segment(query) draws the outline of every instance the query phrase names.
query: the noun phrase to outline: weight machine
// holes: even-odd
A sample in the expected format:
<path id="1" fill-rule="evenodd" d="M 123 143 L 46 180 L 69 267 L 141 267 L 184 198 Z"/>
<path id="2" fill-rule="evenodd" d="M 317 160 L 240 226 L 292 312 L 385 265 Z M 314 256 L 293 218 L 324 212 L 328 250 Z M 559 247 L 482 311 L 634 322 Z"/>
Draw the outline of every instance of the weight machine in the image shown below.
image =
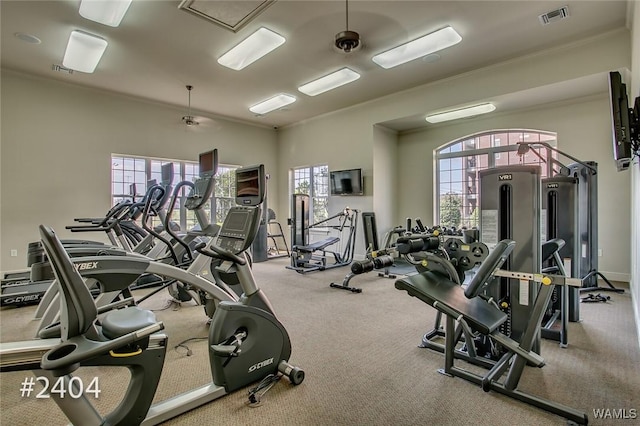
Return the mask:
<path id="1" fill-rule="evenodd" d="M 305 273 L 313 271 L 320 271 L 348 265 L 352 262 L 355 249 L 355 240 L 359 211 L 347 207 L 340 212 L 324 220 L 309 225 L 309 196 L 305 194 L 294 194 L 292 200 L 292 208 L 293 216 L 290 222 L 292 231 L 291 265 L 286 267 L 300 273 Z M 332 235 L 314 243 L 309 243 L 309 229 L 324 228 L 337 231 L 342 236 L 347 235 L 342 252 L 333 251 L 327 248 L 339 242 L 341 238 Z M 338 224 L 330 224 L 330 222 L 337 219 Z M 333 258 L 333 263 L 328 263 L 327 259 Z"/>
<path id="2" fill-rule="evenodd" d="M 566 197 L 558 201 L 564 204 L 555 218 L 548 218 L 560 222 L 571 223 L 575 221 L 575 243 L 565 245 L 562 257 L 571 259 L 573 268 L 566 268 L 571 275 L 582 279 L 583 285 L 578 292 L 599 291 L 608 291 L 623 293 L 624 289 L 615 288 L 611 282 L 598 270 L 598 234 L 597 163 L 592 161 L 582 161 L 553 147 L 545 142 L 518 142 L 518 155 L 525 155 L 532 146 L 544 147 L 547 151 L 547 161 L 551 162 L 551 167 L 556 174 L 551 180 L 569 177 L 573 178 L 575 183 L 574 188 L 565 190 L 565 195 L 574 197 L 577 204 L 577 209 L 568 204 Z M 570 321 L 579 321 L 579 314 L 577 308 L 577 302 L 578 289 L 570 289 L 569 297 Z M 575 162 L 565 166 L 559 161 L 552 158 L 551 152 L 555 152 Z M 606 283 L 607 287 L 598 287 L 598 277 Z M 565 235 L 560 237 L 568 241 L 574 241 Z M 558 225 L 550 221 L 548 225 L 551 228 Z M 573 196 L 568 194 L 569 190 L 574 192 Z M 571 219 L 564 216 L 573 215 Z"/>
<path id="3" fill-rule="evenodd" d="M 395 249 L 390 243 L 390 235 L 394 232 L 388 233 L 385 237 L 385 245 L 383 249 L 379 249 L 377 237 L 377 226 L 374 212 L 363 212 L 362 214 L 365 243 L 367 250 L 366 258 L 360 261 L 356 261 L 351 264 L 351 272 L 347 274 L 341 283 L 330 283 L 330 287 L 339 289 L 348 290 L 354 293 L 362 293 L 362 288 L 353 287 L 349 285 L 351 279 L 358 275 L 375 270 L 384 269 L 385 273 L 379 272 L 378 277 L 397 278 L 394 274 L 389 274 L 389 267 L 393 266 L 398 255 Z M 402 229 L 402 233 L 404 233 L 404 228 L 394 228 L 394 230 Z"/>

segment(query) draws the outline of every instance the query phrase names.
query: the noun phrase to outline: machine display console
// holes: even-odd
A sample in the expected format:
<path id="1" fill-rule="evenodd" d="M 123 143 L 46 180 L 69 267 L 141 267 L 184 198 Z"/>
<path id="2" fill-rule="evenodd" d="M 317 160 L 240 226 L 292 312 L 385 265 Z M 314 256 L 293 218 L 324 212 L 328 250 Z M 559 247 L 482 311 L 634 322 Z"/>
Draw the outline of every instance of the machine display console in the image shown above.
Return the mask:
<path id="1" fill-rule="evenodd" d="M 230 209 L 220 230 L 215 244 L 223 249 L 237 254 L 249 248 L 253 242 L 257 231 L 260 220 L 261 209 L 258 207 L 249 207 L 235 206 Z"/>
<path id="2" fill-rule="evenodd" d="M 198 178 L 194 183 L 194 188 L 190 192 L 185 203 L 185 208 L 189 210 L 193 210 L 197 209 L 201 207 L 210 200 L 212 194 L 213 188 L 213 177 Z"/>

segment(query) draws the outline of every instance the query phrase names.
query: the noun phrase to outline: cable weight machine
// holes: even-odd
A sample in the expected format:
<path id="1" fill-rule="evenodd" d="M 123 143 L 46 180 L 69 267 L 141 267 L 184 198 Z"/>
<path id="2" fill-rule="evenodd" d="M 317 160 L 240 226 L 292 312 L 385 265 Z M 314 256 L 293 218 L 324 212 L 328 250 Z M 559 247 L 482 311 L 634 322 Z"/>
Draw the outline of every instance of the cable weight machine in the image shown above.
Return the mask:
<path id="1" fill-rule="evenodd" d="M 291 264 L 287 268 L 302 274 L 313 271 L 320 271 L 348 265 L 352 262 L 354 256 L 359 210 L 346 207 L 336 214 L 313 224 L 309 225 L 309 213 L 310 197 L 306 194 L 294 194 L 292 198 L 292 208 L 293 216 L 290 221 L 292 235 Z M 309 229 L 318 229 L 322 228 L 337 231 L 342 237 L 329 236 L 317 242 L 309 243 Z M 341 252 L 331 250 L 329 247 L 339 242 L 344 239 L 344 244 Z M 334 263 L 328 263 L 328 259 Z"/>

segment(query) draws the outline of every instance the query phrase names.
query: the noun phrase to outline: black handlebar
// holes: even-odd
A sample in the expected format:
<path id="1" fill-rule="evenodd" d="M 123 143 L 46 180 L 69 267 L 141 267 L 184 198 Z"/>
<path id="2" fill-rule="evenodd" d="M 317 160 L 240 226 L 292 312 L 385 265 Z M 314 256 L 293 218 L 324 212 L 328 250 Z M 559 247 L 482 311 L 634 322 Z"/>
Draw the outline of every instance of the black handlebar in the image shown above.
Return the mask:
<path id="1" fill-rule="evenodd" d="M 189 262 L 193 261 L 193 257 L 189 245 L 176 233 L 172 230 L 171 225 L 171 219 L 173 211 L 180 192 L 183 186 L 188 186 L 193 189 L 195 186 L 192 182 L 188 181 L 181 181 L 175 186 L 171 200 L 166 214 L 164 226 L 165 231 L 173 238 L 184 248 L 187 255 L 189 259 Z"/>
<path id="2" fill-rule="evenodd" d="M 246 265 L 246 259 L 243 258 L 231 252 L 214 245 L 209 246 L 210 250 L 206 249 L 206 243 L 203 242 L 198 244 L 194 247 L 196 251 L 210 257 L 219 259 L 226 260 L 242 265 Z"/>

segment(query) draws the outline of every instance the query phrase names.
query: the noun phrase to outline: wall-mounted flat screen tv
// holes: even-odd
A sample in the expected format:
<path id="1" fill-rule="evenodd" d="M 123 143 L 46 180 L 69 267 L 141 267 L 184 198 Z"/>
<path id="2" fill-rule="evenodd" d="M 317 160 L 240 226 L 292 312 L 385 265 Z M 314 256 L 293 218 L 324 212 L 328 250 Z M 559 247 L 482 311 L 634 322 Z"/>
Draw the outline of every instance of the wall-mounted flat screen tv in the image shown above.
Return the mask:
<path id="1" fill-rule="evenodd" d="M 621 73 L 614 71 L 609 73 L 609 83 L 610 105 L 612 125 L 613 153 L 614 159 L 616 163 L 618 171 L 627 170 L 631 163 L 632 153 L 630 112 L 626 90 L 626 85 L 622 82 Z"/>
<path id="2" fill-rule="evenodd" d="M 350 170 L 330 171 L 330 195 L 364 195 L 362 171 L 361 169 L 348 169 Z"/>

